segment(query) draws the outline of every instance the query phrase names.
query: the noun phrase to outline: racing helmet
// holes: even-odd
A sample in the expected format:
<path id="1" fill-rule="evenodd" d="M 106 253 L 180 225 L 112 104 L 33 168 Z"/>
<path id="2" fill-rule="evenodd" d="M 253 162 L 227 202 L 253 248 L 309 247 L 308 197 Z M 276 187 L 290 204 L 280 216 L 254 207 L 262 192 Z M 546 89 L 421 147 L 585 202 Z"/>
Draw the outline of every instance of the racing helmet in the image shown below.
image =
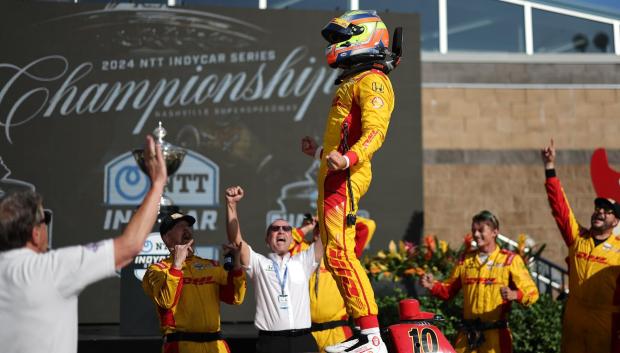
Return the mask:
<path id="1" fill-rule="evenodd" d="M 326 56 L 329 66 L 333 68 L 349 68 L 356 64 L 384 60 L 388 54 L 389 40 L 389 33 L 386 26 L 377 14 L 375 10 L 353 10 L 333 19 L 322 29 L 321 34 L 329 43 L 326 49 Z"/>

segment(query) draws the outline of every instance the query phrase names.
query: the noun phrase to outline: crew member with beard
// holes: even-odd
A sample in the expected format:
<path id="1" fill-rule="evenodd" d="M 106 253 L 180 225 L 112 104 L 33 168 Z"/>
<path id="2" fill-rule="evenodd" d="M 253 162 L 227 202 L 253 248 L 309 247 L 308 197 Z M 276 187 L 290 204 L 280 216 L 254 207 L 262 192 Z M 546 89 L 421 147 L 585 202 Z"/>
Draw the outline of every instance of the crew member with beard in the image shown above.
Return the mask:
<path id="1" fill-rule="evenodd" d="M 256 353 L 288 353 L 316 351 L 317 345 L 311 333 L 311 325 L 309 283 L 310 278 L 323 256 L 322 242 L 318 240 L 306 250 L 292 256 L 289 252 L 292 240 L 292 228 L 286 220 L 277 219 L 268 226 L 265 238 L 265 242 L 272 252 L 266 256 L 256 253 L 243 239 L 240 229 L 237 211 L 237 204 L 244 196 L 244 191 L 240 186 L 226 188 L 228 240 L 240 249 L 241 264 L 245 269 L 255 288 L 256 312 L 254 323 L 259 331 Z"/>
<path id="2" fill-rule="evenodd" d="M 565 353 L 612 352 L 620 352 L 620 237 L 612 234 L 613 228 L 617 226 L 620 218 L 620 207 L 615 200 L 601 195 L 594 200 L 594 211 L 591 217 L 591 224 L 589 229 L 578 223 L 571 208 L 555 171 L 556 150 L 552 139 L 550 145 L 543 149 L 541 153 L 545 168 L 547 194 L 552 213 L 568 248 L 569 278 L 569 288 L 570 292 L 563 319 L 563 326 L 561 351 Z"/>
<path id="3" fill-rule="evenodd" d="M 243 302 L 246 290 L 246 279 L 240 265 L 238 249 L 232 245 L 225 245 L 234 255 L 234 268 L 228 272 L 216 261 L 201 258 L 194 255 L 192 246 L 194 241 L 192 227 L 196 220 L 194 217 L 173 211 L 162 218 L 159 230 L 163 241 L 171 252 L 171 257 L 149 266 L 143 280 L 143 289 L 156 305 L 164 341 L 162 351 L 166 353 L 191 353 L 196 352 L 219 353 L 229 353 L 230 351 L 220 332 L 220 301 L 237 306 Z"/>

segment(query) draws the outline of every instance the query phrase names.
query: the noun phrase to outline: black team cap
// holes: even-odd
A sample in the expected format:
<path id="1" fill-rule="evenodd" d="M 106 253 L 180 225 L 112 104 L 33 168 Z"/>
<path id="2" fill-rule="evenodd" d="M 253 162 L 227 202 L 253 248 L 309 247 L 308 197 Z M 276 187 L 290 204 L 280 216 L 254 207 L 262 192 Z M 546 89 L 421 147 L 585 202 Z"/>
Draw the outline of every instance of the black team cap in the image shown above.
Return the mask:
<path id="1" fill-rule="evenodd" d="M 594 200 L 594 203 L 597 208 L 598 207 L 606 209 L 612 210 L 616 218 L 620 219 L 620 206 L 614 199 L 608 198 L 599 197 Z"/>
<path id="2" fill-rule="evenodd" d="M 190 228 L 196 221 L 194 217 L 187 215 L 185 215 L 179 212 L 174 212 L 168 214 L 161 219 L 159 230 L 161 236 L 163 236 L 179 222 L 184 220 L 189 223 Z"/>

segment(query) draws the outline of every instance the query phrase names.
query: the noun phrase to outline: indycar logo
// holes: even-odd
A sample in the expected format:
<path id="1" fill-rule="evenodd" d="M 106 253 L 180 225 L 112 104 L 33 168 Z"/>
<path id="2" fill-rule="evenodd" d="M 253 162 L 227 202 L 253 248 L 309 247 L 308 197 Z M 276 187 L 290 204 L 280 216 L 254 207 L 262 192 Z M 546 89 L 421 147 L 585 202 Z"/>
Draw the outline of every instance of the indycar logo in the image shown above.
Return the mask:
<path id="1" fill-rule="evenodd" d="M 183 207 L 186 213 L 197 219 L 196 226 L 198 230 L 215 230 L 216 226 L 219 195 L 219 166 L 203 155 L 187 149 L 185 158 L 178 171 L 169 177 L 165 192 L 175 205 Z M 118 156 L 106 164 L 104 174 L 104 202 L 108 207 L 105 214 L 103 229 L 108 230 L 117 230 L 127 223 L 135 210 L 135 206 L 141 203 L 150 186 L 149 177 L 140 170 L 131 153 L 128 152 Z"/>
<path id="2" fill-rule="evenodd" d="M 152 264 L 158 263 L 168 257 L 170 253 L 158 232 L 152 232 L 147 238 L 140 253 L 135 257 L 133 262 L 134 276 L 140 281 L 142 281 L 148 267 Z"/>
<path id="3" fill-rule="evenodd" d="M 218 200 L 219 178 L 219 167 L 209 159 L 195 152 L 188 150 L 185 158 L 178 171 L 169 178 L 165 193 L 177 204 L 187 206 L 217 206 Z M 142 172 L 136 163 L 131 153 L 127 152 L 110 161 L 105 167 L 104 202 L 109 205 L 127 205 L 134 206 L 142 201 L 150 186 L 150 181 L 147 175 Z"/>

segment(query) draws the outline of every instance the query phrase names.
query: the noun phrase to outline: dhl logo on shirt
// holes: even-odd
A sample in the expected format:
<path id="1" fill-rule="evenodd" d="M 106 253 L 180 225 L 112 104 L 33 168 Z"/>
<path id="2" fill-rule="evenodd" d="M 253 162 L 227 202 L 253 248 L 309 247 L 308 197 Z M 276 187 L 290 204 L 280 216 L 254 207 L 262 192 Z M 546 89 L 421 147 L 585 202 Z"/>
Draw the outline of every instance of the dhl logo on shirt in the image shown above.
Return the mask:
<path id="1" fill-rule="evenodd" d="M 366 149 L 371 142 L 372 142 L 373 138 L 377 135 L 378 131 L 377 130 L 373 130 L 368 136 L 366 140 L 364 141 L 363 145 Z"/>
<path id="2" fill-rule="evenodd" d="M 495 278 L 475 277 L 469 277 L 465 279 L 465 283 L 468 284 L 495 284 L 497 281 L 497 279 Z"/>
<path id="3" fill-rule="evenodd" d="M 496 268 L 502 268 L 507 266 L 505 263 L 501 262 L 494 262 L 490 260 L 488 262 L 483 265 L 485 267 L 489 269 Z M 464 266 L 468 269 L 478 270 L 476 269 L 478 269 L 480 265 L 476 263 L 472 262 L 472 263 L 467 264 Z"/>
<path id="4" fill-rule="evenodd" d="M 202 285 L 207 284 L 214 283 L 213 276 L 207 276 L 205 277 L 196 277 L 198 278 L 184 277 L 183 279 L 183 283 L 185 284 Z"/>
<path id="5" fill-rule="evenodd" d="M 591 262 L 595 262 L 603 264 L 607 264 L 609 259 L 605 258 L 607 257 L 590 255 L 584 252 L 577 252 L 575 256 L 579 259 L 584 259 Z"/>

